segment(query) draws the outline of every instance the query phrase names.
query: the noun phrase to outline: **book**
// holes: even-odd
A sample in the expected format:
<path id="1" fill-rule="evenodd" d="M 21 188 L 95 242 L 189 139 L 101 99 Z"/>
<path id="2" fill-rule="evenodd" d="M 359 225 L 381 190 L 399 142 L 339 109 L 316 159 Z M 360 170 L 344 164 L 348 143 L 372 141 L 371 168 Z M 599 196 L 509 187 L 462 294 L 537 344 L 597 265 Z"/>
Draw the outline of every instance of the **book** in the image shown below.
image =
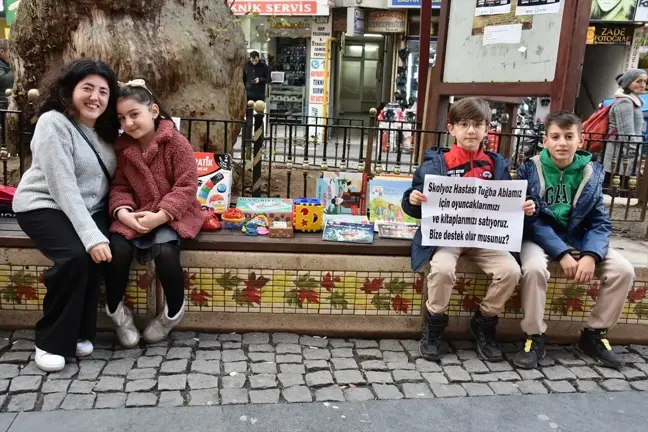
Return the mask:
<path id="1" fill-rule="evenodd" d="M 374 237 L 374 231 L 371 225 L 332 221 L 328 221 L 324 227 L 323 240 L 328 241 L 358 243 L 369 244 L 373 243 Z"/>
<path id="2" fill-rule="evenodd" d="M 363 173 L 341 172 L 324 172 L 321 177 L 317 179 L 317 197 L 321 200 L 325 214 L 339 214 L 362 215 L 366 215 L 366 175 Z"/>
<path id="3" fill-rule="evenodd" d="M 220 214 L 229 208 L 231 197 L 232 171 L 232 163 L 231 156 L 227 154 L 199 152 L 194 153 L 198 171 L 197 197 L 203 210 L 208 210 Z"/>
<path id="4" fill-rule="evenodd" d="M 404 177 L 398 178 L 397 177 L 377 177 L 371 180 L 368 185 L 369 195 L 368 204 L 370 217 L 370 221 L 374 222 L 376 232 L 381 224 L 386 223 L 406 223 L 419 224 L 418 220 L 405 214 L 401 207 L 401 203 L 404 192 L 411 186 L 411 177 Z"/>
<path id="5" fill-rule="evenodd" d="M 369 221 L 369 218 L 365 215 L 349 215 L 341 214 L 343 215 L 331 214 L 324 214 L 324 225 L 328 220 L 339 222 L 357 223 L 362 224 L 368 225 L 369 224 L 373 225 L 373 223 Z"/>
<path id="6" fill-rule="evenodd" d="M 392 223 L 386 222 L 378 226 L 379 237 L 384 238 L 393 239 L 412 240 L 418 228 L 418 224 L 402 223 Z"/>

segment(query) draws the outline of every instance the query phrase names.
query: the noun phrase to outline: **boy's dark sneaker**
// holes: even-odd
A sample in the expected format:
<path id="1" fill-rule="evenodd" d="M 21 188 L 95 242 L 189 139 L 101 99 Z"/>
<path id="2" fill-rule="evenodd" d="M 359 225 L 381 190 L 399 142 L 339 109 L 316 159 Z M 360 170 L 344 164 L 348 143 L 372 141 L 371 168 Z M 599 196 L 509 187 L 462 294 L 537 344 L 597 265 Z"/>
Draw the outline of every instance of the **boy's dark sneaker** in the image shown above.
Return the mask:
<path id="1" fill-rule="evenodd" d="M 606 366 L 613 368 L 619 368 L 623 366 L 623 362 L 613 350 L 607 338 L 607 329 L 592 329 L 584 328 L 581 333 L 580 339 L 577 345 L 579 350 Z"/>
<path id="2" fill-rule="evenodd" d="M 532 369 L 537 367 L 539 360 L 543 358 L 546 354 L 545 345 L 545 335 L 527 335 L 524 347 L 520 352 L 518 352 L 513 361 L 516 366 L 525 369 Z"/>
<path id="3" fill-rule="evenodd" d="M 497 315 L 492 317 L 483 315 L 479 309 L 472 318 L 470 322 L 470 331 L 477 343 L 477 350 L 481 357 L 485 360 L 492 362 L 503 361 L 503 356 L 499 346 L 496 340 L 496 328 L 498 321 Z"/>
<path id="4" fill-rule="evenodd" d="M 420 354 L 425 360 L 438 362 L 441 352 L 441 336 L 448 324 L 448 315 L 432 315 L 425 309 L 425 319 L 423 333 L 420 343 Z"/>

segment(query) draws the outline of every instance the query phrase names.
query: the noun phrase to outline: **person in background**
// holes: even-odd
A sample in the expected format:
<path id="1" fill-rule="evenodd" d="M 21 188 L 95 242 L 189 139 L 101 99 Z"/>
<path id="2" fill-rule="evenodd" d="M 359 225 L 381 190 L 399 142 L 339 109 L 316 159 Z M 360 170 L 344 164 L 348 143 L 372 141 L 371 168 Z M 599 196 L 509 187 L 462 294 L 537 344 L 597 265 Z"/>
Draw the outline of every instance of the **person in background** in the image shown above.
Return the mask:
<path id="1" fill-rule="evenodd" d="M 5 90 L 13 88 L 14 80 L 14 74 L 9 63 L 10 59 L 9 54 L 9 47 L 7 39 L 0 39 L 0 109 L 8 109 L 8 101 Z"/>
<path id="2" fill-rule="evenodd" d="M 648 79 L 648 73 L 642 69 L 631 69 L 616 77 L 619 88 L 614 95 L 615 100 L 609 112 L 609 121 L 608 132 L 612 140 L 606 144 L 603 162 L 606 174 L 605 186 L 611 185 L 610 176 L 617 173 L 627 176 L 631 175 L 636 163 L 635 159 L 637 147 L 643 140 L 643 114 L 642 110 L 643 102 L 640 96 L 645 92 Z M 623 161 L 626 157 L 629 162 L 625 174 L 623 167 Z M 618 161 L 612 173 L 612 158 Z M 622 177 L 622 188 L 626 188 L 627 180 Z"/>
<path id="3" fill-rule="evenodd" d="M 259 52 L 255 51 L 251 51 L 248 63 L 245 65 L 243 78 L 246 90 L 247 100 L 258 101 L 265 101 L 266 85 L 269 78 L 269 69 L 265 61 L 260 59 Z"/>
<path id="4" fill-rule="evenodd" d="M 118 84 L 114 72 L 102 62 L 82 58 L 67 66 L 44 91 L 42 102 L 38 110 L 39 118 L 31 141 L 32 163 L 20 181 L 13 202 L 13 207 L 19 227 L 33 240 L 37 247 L 54 265 L 44 273 L 44 283 L 47 290 L 43 303 L 43 316 L 37 323 L 35 329 L 35 363 L 42 370 L 48 372 L 61 371 L 65 365 L 65 358 L 91 356 L 96 330 L 99 290 L 103 264 L 112 260 L 109 239 L 108 192 L 116 167 L 116 159 L 113 145 L 117 138 L 119 129 L 116 110 Z"/>

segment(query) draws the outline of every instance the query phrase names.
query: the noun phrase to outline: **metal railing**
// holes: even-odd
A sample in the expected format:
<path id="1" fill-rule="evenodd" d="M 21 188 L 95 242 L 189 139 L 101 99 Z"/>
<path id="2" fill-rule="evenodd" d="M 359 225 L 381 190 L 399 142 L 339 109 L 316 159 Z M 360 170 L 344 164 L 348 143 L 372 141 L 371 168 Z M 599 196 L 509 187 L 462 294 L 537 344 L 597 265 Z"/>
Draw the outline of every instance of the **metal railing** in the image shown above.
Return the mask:
<path id="1" fill-rule="evenodd" d="M 235 163 L 232 190 L 237 196 L 315 196 L 317 179 L 324 171 L 363 172 L 370 178 L 379 174 L 413 175 L 418 165 L 420 147 L 450 147 L 454 140 L 447 132 L 422 130 L 414 122 L 384 122 L 371 115 L 368 121 L 302 116 L 298 122 L 279 116 L 257 112 L 249 104 L 245 120 L 235 121 L 195 118 L 181 118 L 180 131 L 192 144 L 196 150 L 231 154 Z M 607 173 L 603 187 L 610 213 L 614 221 L 645 222 L 648 201 L 648 143 L 644 136 L 586 136 L 583 147 L 593 153 L 593 160 L 605 163 Z M 0 150 L 4 184 L 24 174 L 32 128 L 19 111 L 0 111 L 2 146 Z M 518 166 L 527 158 L 539 153 L 543 148 L 543 134 L 531 129 L 517 129 L 511 133 L 490 131 L 484 139 L 485 148 L 502 154 L 510 160 L 512 177 L 516 176 Z"/>

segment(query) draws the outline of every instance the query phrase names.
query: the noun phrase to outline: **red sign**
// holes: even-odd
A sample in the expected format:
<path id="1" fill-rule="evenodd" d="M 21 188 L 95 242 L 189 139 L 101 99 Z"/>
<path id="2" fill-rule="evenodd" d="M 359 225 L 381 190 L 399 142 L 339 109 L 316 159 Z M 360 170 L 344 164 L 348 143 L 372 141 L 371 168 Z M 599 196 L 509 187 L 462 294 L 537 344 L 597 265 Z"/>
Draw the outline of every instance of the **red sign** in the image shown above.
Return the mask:
<path id="1" fill-rule="evenodd" d="M 227 0 L 230 6 L 232 11 L 235 15 L 242 15 L 255 13 L 260 15 L 299 16 L 299 15 L 306 16 L 317 15 L 318 9 L 317 1 L 280 0 L 274 1 L 265 1 L 261 0 L 251 1 L 245 1 L 237 0 L 233 1 Z"/>

